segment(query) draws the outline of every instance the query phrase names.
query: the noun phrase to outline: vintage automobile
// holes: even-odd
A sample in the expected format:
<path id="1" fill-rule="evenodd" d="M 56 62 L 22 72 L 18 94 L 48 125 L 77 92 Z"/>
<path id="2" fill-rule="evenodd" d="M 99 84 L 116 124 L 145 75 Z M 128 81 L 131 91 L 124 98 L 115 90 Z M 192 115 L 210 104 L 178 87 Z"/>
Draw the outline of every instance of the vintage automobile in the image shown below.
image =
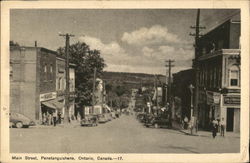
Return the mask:
<path id="1" fill-rule="evenodd" d="M 108 120 L 107 116 L 104 115 L 106 114 L 101 114 L 99 115 L 98 116 L 98 122 L 101 123 L 106 123 Z"/>
<path id="2" fill-rule="evenodd" d="M 25 116 L 24 115 L 19 113 L 12 112 L 8 114 L 10 115 L 10 118 L 9 119 L 10 127 L 23 128 L 28 128 L 30 126 L 34 126 L 35 124 L 35 122 L 29 118 Z"/>
<path id="3" fill-rule="evenodd" d="M 111 112 L 111 117 L 114 119 L 116 119 L 116 116 L 114 111 Z"/>
<path id="4" fill-rule="evenodd" d="M 137 118 L 141 123 L 143 121 L 145 114 L 146 113 L 139 113 L 137 114 Z"/>
<path id="5" fill-rule="evenodd" d="M 92 115 L 86 115 L 85 118 L 84 117 L 81 121 L 81 126 L 97 126 L 98 124 L 98 118 L 96 116 Z"/>
<path id="6" fill-rule="evenodd" d="M 158 128 L 162 127 L 165 128 L 169 128 L 170 126 L 169 120 L 164 117 L 160 116 L 156 117 L 152 117 L 151 119 L 149 119 L 145 122 L 145 126 L 148 127 L 153 127 Z"/>

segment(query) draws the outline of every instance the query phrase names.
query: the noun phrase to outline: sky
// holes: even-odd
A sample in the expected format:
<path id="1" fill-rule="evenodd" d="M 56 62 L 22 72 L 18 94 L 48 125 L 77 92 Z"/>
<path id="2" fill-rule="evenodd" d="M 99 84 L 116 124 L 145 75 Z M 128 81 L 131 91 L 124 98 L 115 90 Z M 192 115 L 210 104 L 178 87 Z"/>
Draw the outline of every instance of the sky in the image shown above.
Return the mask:
<path id="1" fill-rule="evenodd" d="M 183 70 L 188 69 L 192 67 L 192 60 L 194 56 L 194 38 L 188 34 L 195 31 L 189 27 L 195 25 L 197 9 L 11 9 L 10 16 L 10 39 L 18 43 L 23 46 L 34 46 L 34 42 L 37 41 L 38 46 L 53 50 L 65 45 L 65 39 L 58 35 L 68 33 L 76 35 L 70 39 L 70 45 L 79 41 L 87 43 L 91 49 L 96 49 L 101 51 L 101 55 L 104 59 L 107 66 L 104 70 L 108 71 L 123 72 L 136 72 L 152 74 L 166 74 L 165 61 L 169 59 L 175 60 L 172 70 L 173 73 Z M 207 27 L 201 32 L 204 34 L 225 21 L 232 16 L 239 15 L 240 10 L 230 9 L 202 9 L 200 13 L 200 25 Z"/>

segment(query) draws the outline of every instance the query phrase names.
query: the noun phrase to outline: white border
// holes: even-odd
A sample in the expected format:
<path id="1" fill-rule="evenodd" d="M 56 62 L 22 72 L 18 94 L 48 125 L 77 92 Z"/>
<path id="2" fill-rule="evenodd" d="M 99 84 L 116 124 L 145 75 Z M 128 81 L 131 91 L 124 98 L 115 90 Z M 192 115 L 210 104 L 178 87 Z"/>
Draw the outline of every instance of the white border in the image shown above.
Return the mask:
<path id="1" fill-rule="evenodd" d="M 199 1 L 194 1 L 121 1 L 49 1 L 35 1 L 31 2 L 23 1 L 9 1 L 1 2 L 1 71 L 1 138 L 1 161 L 6 162 L 29 162 L 25 160 L 19 161 L 10 160 L 9 147 L 9 135 L 8 120 L 9 96 L 9 40 L 10 33 L 9 26 L 9 10 L 16 8 L 30 9 L 28 8 L 36 9 L 41 8 L 80 9 L 90 9 L 94 8 L 103 9 L 131 9 L 150 8 L 155 9 L 172 8 L 176 9 L 207 8 L 240 8 L 242 17 L 241 22 L 242 41 L 241 52 L 242 59 L 241 60 L 241 76 L 245 78 L 241 80 L 241 148 L 241 152 L 237 154 L 84 154 L 84 156 L 94 156 L 98 155 L 103 156 L 123 156 L 124 160 L 118 162 L 215 162 L 245 162 L 248 158 L 249 122 L 249 1 L 204 1 Z M 81 154 L 43 154 L 46 156 L 72 156 L 77 157 Z M 26 154 L 29 155 L 34 155 L 39 156 L 40 154 Z M 23 154 L 14 154 L 17 155 L 25 155 Z M 73 162 L 71 161 L 62 161 L 65 162 Z M 74 162 L 80 162 L 79 160 Z"/>

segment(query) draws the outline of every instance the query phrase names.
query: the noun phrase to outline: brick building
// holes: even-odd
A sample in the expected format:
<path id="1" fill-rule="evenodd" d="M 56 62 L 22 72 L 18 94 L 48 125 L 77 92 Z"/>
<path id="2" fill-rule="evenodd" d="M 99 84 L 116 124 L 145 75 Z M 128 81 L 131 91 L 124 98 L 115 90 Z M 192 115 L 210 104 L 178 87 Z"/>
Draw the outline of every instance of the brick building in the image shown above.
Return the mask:
<path id="1" fill-rule="evenodd" d="M 10 49 L 10 112 L 17 112 L 26 115 L 32 119 L 37 121 L 41 120 L 42 110 L 42 106 L 51 103 L 55 99 L 57 94 L 55 84 L 56 86 L 56 52 L 44 48 L 36 47 L 27 47 L 11 46 Z"/>
<path id="2" fill-rule="evenodd" d="M 224 118 L 226 125 L 226 130 L 231 131 L 240 132 L 240 22 L 236 19 L 230 19 L 220 25 L 203 36 L 198 40 L 199 54 L 198 59 L 197 57 L 198 73 L 199 78 L 198 81 L 199 91 L 198 98 L 199 96 L 198 105 L 198 113 L 199 125 L 204 128 L 209 128 L 210 123 L 212 119 L 217 119 L 221 120 Z"/>
<path id="3" fill-rule="evenodd" d="M 27 47 L 11 46 L 10 50 L 10 108 L 11 112 L 15 112 L 23 114 L 29 117 L 37 122 L 42 122 L 42 118 L 44 114 L 48 112 L 51 113 L 54 111 L 60 111 L 64 114 L 66 81 L 65 62 L 63 58 L 58 57 L 56 52 L 54 51 L 39 47 Z M 75 65 L 70 62 L 70 68 L 69 72 L 70 80 L 70 105 L 69 112 L 70 110 L 70 115 L 74 115 L 75 87 Z"/>

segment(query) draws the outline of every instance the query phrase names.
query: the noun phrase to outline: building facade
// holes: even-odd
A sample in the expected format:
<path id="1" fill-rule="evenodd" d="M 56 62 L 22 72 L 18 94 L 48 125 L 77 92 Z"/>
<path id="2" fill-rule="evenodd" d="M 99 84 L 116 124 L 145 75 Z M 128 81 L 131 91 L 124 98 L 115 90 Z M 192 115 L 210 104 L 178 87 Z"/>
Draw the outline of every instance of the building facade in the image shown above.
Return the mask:
<path id="1" fill-rule="evenodd" d="M 32 119 L 38 121 L 42 119 L 43 105 L 46 105 L 48 103 L 53 103 L 52 101 L 56 98 L 57 94 L 55 84 L 56 86 L 56 52 L 44 48 L 36 47 L 27 47 L 11 46 L 10 49 L 10 111 L 19 113 L 23 114 Z"/>
<path id="2" fill-rule="evenodd" d="M 63 58 L 58 57 L 56 52 L 51 50 L 39 47 L 27 47 L 11 46 L 10 49 L 10 111 L 20 113 L 34 120 L 38 123 L 42 123 L 44 118 L 49 114 L 55 111 L 59 111 L 64 115 L 65 107 L 65 94 L 66 84 L 65 61 Z M 70 115 L 74 115 L 75 84 L 75 64 L 70 64 L 70 105 L 69 112 L 70 110 Z"/>
<path id="3" fill-rule="evenodd" d="M 189 88 L 191 84 L 194 85 L 195 73 L 194 69 L 187 69 L 174 74 L 173 75 L 173 91 L 172 91 L 174 96 L 180 98 L 181 108 L 181 116 L 183 120 L 185 116 L 189 118 L 190 120 L 191 112 L 191 92 Z"/>
<path id="4" fill-rule="evenodd" d="M 223 119 L 226 124 L 226 131 L 230 131 L 239 132 L 240 130 L 240 21 L 230 19 L 201 37 L 198 42 L 199 51 L 199 55 L 197 59 L 198 75 L 198 85 L 199 89 L 198 98 L 198 113 L 199 125 L 203 128 L 209 129 L 212 120 L 215 119 L 222 121 Z"/>

